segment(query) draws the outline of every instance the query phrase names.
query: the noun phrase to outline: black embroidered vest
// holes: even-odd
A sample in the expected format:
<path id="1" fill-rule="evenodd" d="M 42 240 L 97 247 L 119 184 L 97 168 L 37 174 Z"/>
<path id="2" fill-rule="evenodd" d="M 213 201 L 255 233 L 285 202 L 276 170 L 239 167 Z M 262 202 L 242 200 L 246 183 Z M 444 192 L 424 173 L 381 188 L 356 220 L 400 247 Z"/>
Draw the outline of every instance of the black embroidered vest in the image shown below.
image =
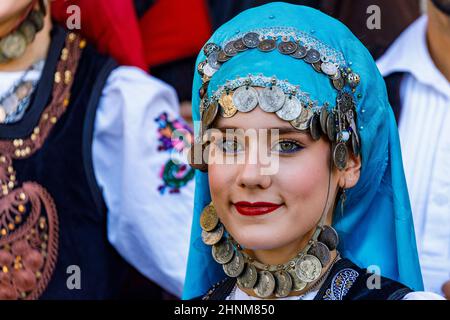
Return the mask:
<path id="1" fill-rule="evenodd" d="M 99 54 L 76 35 L 55 26 L 52 32 L 52 40 L 44 70 L 27 112 L 22 120 L 14 124 L 0 125 L 0 261 L 0 298 L 19 299 L 102 299 L 118 297 L 130 268 L 107 241 L 106 208 L 94 175 L 91 148 L 96 109 L 107 78 L 116 65 L 112 60 Z"/>

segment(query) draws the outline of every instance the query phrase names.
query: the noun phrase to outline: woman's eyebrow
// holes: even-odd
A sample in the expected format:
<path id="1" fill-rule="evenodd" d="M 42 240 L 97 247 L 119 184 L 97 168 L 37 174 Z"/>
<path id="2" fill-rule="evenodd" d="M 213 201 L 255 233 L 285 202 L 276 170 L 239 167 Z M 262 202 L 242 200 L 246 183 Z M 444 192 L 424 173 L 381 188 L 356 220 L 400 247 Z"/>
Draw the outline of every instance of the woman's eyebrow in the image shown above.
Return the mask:
<path id="1" fill-rule="evenodd" d="M 268 128 L 259 128 L 255 130 L 259 130 L 263 129 L 268 131 L 277 130 L 279 134 L 286 134 L 293 133 L 304 134 L 304 133 L 292 127 L 272 127 Z M 250 130 L 254 128 L 249 128 L 245 129 L 240 127 L 228 126 L 226 127 L 219 127 L 213 128 L 225 133 L 228 130 Z"/>

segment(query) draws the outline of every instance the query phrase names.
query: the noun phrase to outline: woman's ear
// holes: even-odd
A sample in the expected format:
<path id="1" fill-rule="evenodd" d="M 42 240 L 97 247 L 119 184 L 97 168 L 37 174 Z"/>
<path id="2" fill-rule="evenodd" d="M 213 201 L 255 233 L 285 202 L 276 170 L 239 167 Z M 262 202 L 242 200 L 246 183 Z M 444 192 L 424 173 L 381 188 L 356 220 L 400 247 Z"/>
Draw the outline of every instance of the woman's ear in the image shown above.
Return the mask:
<path id="1" fill-rule="evenodd" d="M 339 185 L 341 188 L 346 189 L 350 188 L 356 185 L 358 181 L 360 176 L 361 162 L 361 158 L 360 156 L 356 156 L 351 153 L 348 159 L 346 168 L 340 172 Z"/>

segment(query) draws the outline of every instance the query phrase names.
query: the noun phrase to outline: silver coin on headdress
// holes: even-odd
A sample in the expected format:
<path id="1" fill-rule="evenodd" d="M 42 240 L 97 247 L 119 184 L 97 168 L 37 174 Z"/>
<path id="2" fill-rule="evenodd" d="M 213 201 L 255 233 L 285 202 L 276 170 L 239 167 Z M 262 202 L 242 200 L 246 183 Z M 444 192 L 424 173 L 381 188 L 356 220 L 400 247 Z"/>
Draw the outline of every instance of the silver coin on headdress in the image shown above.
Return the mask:
<path id="1" fill-rule="evenodd" d="M 208 43 L 204 46 L 203 50 L 205 55 L 208 56 L 214 52 L 216 52 L 220 51 L 220 47 L 217 44 L 213 43 Z"/>
<path id="2" fill-rule="evenodd" d="M 260 43 L 258 45 L 258 49 L 261 51 L 265 52 L 269 52 L 273 50 L 277 47 L 276 45 L 276 41 L 272 39 L 267 39 L 260 41 Z"/>
<path id="3" fill-rule="evenodd" d="M 45 18 L 44 14 L 40 11 L 32 10 L 34 11 L 31 11 L 29 16 L 28 19 L 30 21 L 33 23 L 36 29 L 36 32 L 38 32 L 42 30 L 45 24 L 44 19 Z"/>
<path id="4" fill-rule="evenodd" d="M 296 275 L 303 281 L 309 283 L 314 281 L 319 278 L 322 271 L 322 266 L 319 259 L 312 255 L 306 254 L 300 258 L 296 261 L 295 270 Z"/>
<path id="5" fill-rule="evenodd" d="M 25 38 L 20 32 L 16 31 L 7 36 L 0 40 L 0 50 L 4 56 L 8 59 L 14 59 L 19 57 L 23 55 L 27 47 L 27 43 Z"/>
<path id="6" fill-rule="evenodd" d="M 292 54 L 297 50 L 298 46 L 298 44 L 292 41 L 283 41 L 278 44 L 278 51 L 283 54 L 288 55 Z"/>
<path id="7" fill-rule="evenodd" d="M 250 32 L 246 34 L 245 34 L 243 38 L 242 39 L 245 46 L 249 48 L 255 48 L 259 45 L 260 41 L 259 38 L 259 34 L 258 34 L 254 32 Z"/>
<path id="8" fill-rule="evenodd" d="M 221 51 L 219 51 L 217 59 L 218 62 L 223 63 L 231 59 L 231 57 L 227 55 L 226 54 L 222 49 Z"/>
<path id="9" fill-rule="evenodd" d="M 283 106 L 280 110 L 276 111 L 277 116 L 283 120 L 287 121 L 291 121 L 299 117 L 302 111 L 302 105 L 300 101 L 294 96 L 289 96 L 291 97 L 286 98 Z"/>
<path id="10" fill-rule="evenodd" d="M 312 64 L 320 61 L 320 52 L 314 49 L 309 49 L 311 50 L 308 50 L 306 55 L 304 59 L 305 61 L 306 62 Z"/>
<path id="11" fill-rule="evenodd" d="M 237 110 L 241 112 L 248 112 L 252 110 L 257 106 L 258 102 L 258 92 L 252 87 L 248 86 L 242 86 L 235 90 L 232 97 L 233 103 Z"/>
<path id="12" fill-rule="evenodd" d="M 256 284 L 254 288 L 254 292 L 259 296 L 257 297 L 265 298 L 269 297 L 273 292 L 275 288 L 275 279 L 271 272 L 263 270 L 258 272 L 258 279 Z"/>
<path id="13" fill-rule="evenodd" d="M 295 271 L 295 269 L 290 269 L 287 271 L 290 275 L 292 280 L 292 290 L 296 292 L 301 291 L 307 286 L 307 282 L 301 280 L 297 275 Z"/>
<path id="14" fill-rule="evenodd" d="M 333 80 L 336 80 L 342 77 L 342 74 L 340 70 L 339 71 L 339 67 L 337 67 L 337 70 L 335 74 L 331 76 L 332 81 Z"/>
<path id="15" fill-rule="evenodd" d="M 232 41 L 230 42 L 228 42 L 223 49 L 223 50 L 227 56 L 231 57 L 235 56 L 238 52 L 236 48 L 234 46 L 234 42 Z"/>
<path id="16" fill-rule="evenodd" d="M 341 170 L 345 169 L 348 159 L 348 151 L 347 147 L 345 143 L 340 142 L 334 147 L 333 156 L 334 163 L 336 167 L 340 170 Z"/>
<path id="17" fill-rule="evenodd" d="M 219 242 L 223 236 L 224 232 L 224 226 L 220 223 L 215 229 L 209 232 L 202 230 L 202 235 L 201 233 L 202 240 L 204 243 L 211 246 Z"/>
<path id="18" fill-rule="evenodd" d="M 216 70 L 220 69 L 221 64 L 218 60 L 218 58 L 219 52 L 215 51 L 210 54 L 207 59 L 208 64 L 214 69 Z"/>
<path id="19" fill-rule="evenodd" d="M 336 135 L 337 133 L 335 121 L 335 114 L 332 112 L 328 114 L 327 121 L 327 130 L 326 134 L 327 134 L 329 140 L 332 142 L 336 141 Z"/>
<path id="20" fill-rule="evenodd" d="M 336 75 L 337 71 L 338 71 L 338 67 L 334 63 L 330 62 L 325 62 L 321 64 L 321 69 L 323 72 L 324 73 L 329 76 L 333 76 Z"/>
<path id="21" fill-rule="evenodd" d="M 234 250 L 233 246 L 230 241 L 226 239 L 222 239 L 220 242 L 212 246 L 212 254 L 213 258 L 217 263 L 221 264 L 225 264 L 229 262 L 230 262 L 234 255 Z"/>
<path id="22" fill-rule="evenodd" d="M 34 41 L 36 34 L 36 29 L 33 23 L 27 20 L 26 20 L 20 25 L 19 30 L 24 36 L 26 40 L 27 43 L 29 44 Z"/>
<path id="23" fill-rule="evenodd" d="M 325 266 L 329 263 L 330 259 L 330 251 L 328 248 L 324 243 L 320 242 L 315 242 L 308 251 L 308 254 L 312 255 L 318 258 L 322 265 L 323 266 Z"/>
<path id="24" fill-rule="evenodd" d="M 238 52 L 242 52 L 248 49 L 248 48 L 244 43 L 242 38 L 238 38 L 240 39 L 235 40 L 233 44 L 236 49 Z"/>
<path id="25" fill-rule="evenodd" d="M 302 108 L 300 115 L 295 119 L 289 122 L 295 128 L 303 131 L 308 129 L 310 125 L 310 121 L 313 115 L 313 112 L 308 108 L 302 107 L 301 110 Z"/>
<path id="26" fill-rule="evenodd" d="M 231 261 L 223 265 L 223 269 L 226 275 L 230 277 L 237 277 L 243 272 L 245 264 L 244 261 L 244 257 L 241 252 L 237 251 L 236 251 Z"/>
<path id="27" fill-rule="evenodd" d="M 259 105 L 262 110 L 266 112 L 276 112 L 282 108 L 286 98 L 285 94 L 282 89 L 276 86 L 267 87 L 259 92 Z"/>
<path id="28" fill-rule="evenodd" d="M 321 69 L 322 61 L 317 61 L 319 62 L 316 62 L 312 64 L 313 68 L 316 72 L 321 73 L 322 71 Z"/>
<path id="29" fill-rule="evenodd" d="M 238 284 L 244 288 L 245 288 L 249 289 L 254 287 L 257 281 L 257 278 L 258 274 L 256 269 L 254 265 L 247 263 L 245 265 L 244 271 L 238 276 L 237 280 Z"/>
<path id="30" fill-rule="evenodd" d="M 328 114 L 329 114 L 326 106 L 323 106 L 320 113 L 320 121 L 321 129 L 324 134 L 327 134 L 327 122 Z"/>
<path id="31" fill-rule="evenodd" d="M 339 239 L 338 235 L 336 231 L 333 227 L 326 225 L 322 227 L 322 230 L 317 240 L 323 243 L 327 246 L 329 250 L 333 250 L 336 249 L 339 243 Z"/>
<path id="32" fill-rule="evenodd" d="M 341 77 L 340 77 L 336 79 L 333 79 L 331 80 L 333 85 L 336 90 L 340 91 L 344 88 L 345 84 L 345 80 Z"/>
<path id="33" fill-rule="evenodd" d="M 274 276 L 276 281 L 275 292 L 274 291 L 275 296 L 280 298 L 288 296 L 291 291 L 293 286 L 293 282 L 291 277 L 289 273 L 288 272 L 283 270 L 279 270 L 274 273 Z"/>
<path id="34" fill-rule="evenodd" d="M 305 58 L 307 54 L 307 50 L 304 46 L 300 45 L 299 44 L 295 52 L 292 53 L 291 56 L 297 59 L 301 59 Z"/>
<path id="35" fill-rule="evenodd" d="M 311 119 L 309 130 L 310 128 L 310 132 L 311 136 L 314 140 L 319 140 L 321 136 L 321 128 L 319 116 L 316 114 L 314 114 Z"/>

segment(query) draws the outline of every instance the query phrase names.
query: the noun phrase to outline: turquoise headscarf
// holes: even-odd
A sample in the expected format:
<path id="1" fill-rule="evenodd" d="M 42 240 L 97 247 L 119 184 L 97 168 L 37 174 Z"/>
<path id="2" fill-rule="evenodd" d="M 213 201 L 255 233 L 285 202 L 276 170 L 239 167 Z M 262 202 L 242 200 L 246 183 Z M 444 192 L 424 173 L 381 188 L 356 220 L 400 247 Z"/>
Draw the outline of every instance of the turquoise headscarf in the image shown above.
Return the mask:
<path id="1" fill-rule="evenodd" d="M 342 255 L 362 267 L 379 266 L 382 275 L 398 281 L 416 290 L 423 290 L 409 199 L 404 174 L 396 122 L 388 101 L 385 83 L 368 51 L 342 23 L 316 10 L 306 7 L 277 2 L 245 11 L 217 30 L 208 42 L 221 45 L 251 31 L 260 30 L 278 32 L 282 30 L 303 33 L 310 36 L 310 41 L 318 41 L 325 49 L 330 48 L 341 53 L 347 64 L 360 75 L 361 81 L 355 92 L 358 124 L 362 147 L 361 151 L 362 161 L 361 176 L 356 186 L 348 190 L 344 214 L 336 213 L 334 217 L 334 226 L 340 237 L 339 249 Z M 306 62 L 281 54 L 276 50 L 268 53 L 250 49 L 235 56 L 228 61 L 212 76 L 207 92 L 209 96 L 228 80 L 249 75 L 262 75 L 288 81 L 309 94 L 312 99 L 334 103 L 337 93 L 326 76 L 318 73 Z M 202 243 L 199 218 L 203 208 L 211 202 L 207 173 L 197 171 L 196 176 L 196 189 L 190 249 L 183 298 L 189 299 L 203 295 L 215 283 L 226 277 L 221 266 L 212 259 L 210 247 Z M 199 90 L 203 82 L 197 72 L 194 78 L 192 107 L 194 121 L 200 121 L 199 107 L 200 103 Z M 197 65 L 207 58 L 202 51 L 198 56 Z"/>

